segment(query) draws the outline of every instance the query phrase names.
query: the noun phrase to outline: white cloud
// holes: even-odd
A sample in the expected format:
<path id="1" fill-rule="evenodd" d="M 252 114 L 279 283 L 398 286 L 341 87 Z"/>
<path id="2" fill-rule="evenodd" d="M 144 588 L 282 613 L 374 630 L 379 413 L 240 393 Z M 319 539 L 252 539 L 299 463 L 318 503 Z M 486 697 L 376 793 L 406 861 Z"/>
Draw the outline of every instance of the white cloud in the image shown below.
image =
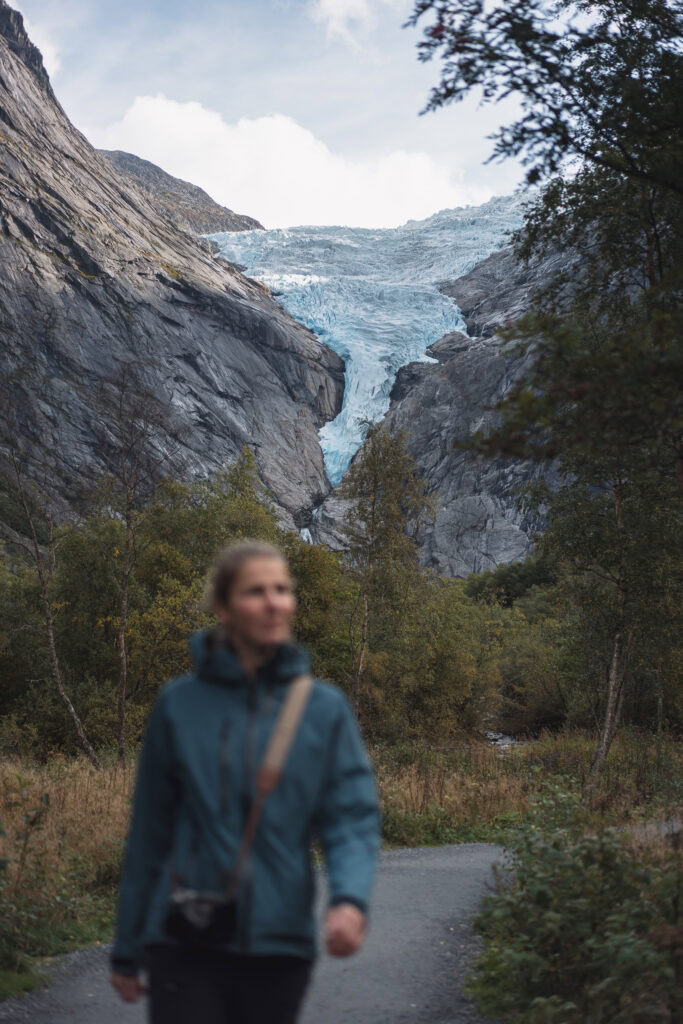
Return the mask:
<path id="1" fill-rule="evenodd" d="M 61 67 L 61 61 L 58 48 L 51 36 L 49 31 L 43 24 L 35 23 L 28 19 L 21 9 L 15 4 L 15 8 L 22 14 L 24 21 L 24 26 L 29 37 L 41 52 L 44 65 L 50 77 L 54 77 L 59 71 Z"/>
<path id="2" fill-rule="evenodd" d="M 339 35 L 355 46 L 356 40 L 353 34 L 354 29 L 367 29 L 374 26 L 380 7 L 391 7 L 398 10 L 411 5 L 405 0 L 309 0 L 308 11 L 313 20 L 326 26 L 329 35 Z"/>
<path id="3" fill-rule="evenodd" d="M 227 123 L 220 114 L 194 102 L 181 103 L 160 95 L 137 97 L 120 120 L 101 130 L 85 131 L 93 143 L 101 148 L 126 150 L 157 164 L 170 173 L 201 186 L 217 201 L 241 213 L 256 217 L 267 227 L 284 227 L 302 224 L 330 224 L 375 227 L 395 227 L 411 218 L 421 219 L 443 208 L 484 201 L 491 196 L 491 189 L 464 187 L 462 170 L 451 170 L 426 153 L 398 149 L 362 159 L 350 159 L 332 150 L 307 129 L 288 116 L 277 114 Z"/>

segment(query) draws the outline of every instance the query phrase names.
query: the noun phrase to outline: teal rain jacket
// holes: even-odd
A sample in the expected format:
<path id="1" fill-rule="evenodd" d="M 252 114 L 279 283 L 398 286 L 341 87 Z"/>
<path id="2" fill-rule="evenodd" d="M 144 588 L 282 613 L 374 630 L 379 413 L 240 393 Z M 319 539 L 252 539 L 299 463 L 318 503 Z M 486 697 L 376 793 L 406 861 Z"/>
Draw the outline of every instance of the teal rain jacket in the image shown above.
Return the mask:
<path id="1" fill-rule="evenodd" d="M 112 966 L 119 973 L 135 974 L 143 960 L 145 945 L 169 942 L 163 927 L 173 873 L 194 889 L 221 891 L 233 866 L 253 794 L 257 770 L 291 679 L 310 670 L 308 652 L 293 645 L 283 645 L 253 680 L 248 680 L 237 658 L 229 649 L 214 642 L 212 633 L 199 633 L 190 639 L 195 671 L 165 685 L 150 715 L 139 764 L 131 826 L 125 853 Z M 314 880 L 310 850 L 313 836 L 321 839 L 329 881 L 330 903 L 351 902 L 366 912 L 379 842 L 379 814 L 374 779 L 353 713 L 344 695 L 332 686 L 316 680 L 278 787 L 267 799 L 239 896 L 237 937 L 225 950 L 250 954 L 284 954 L 312 958 L 316 951 L 313 910 Z"/>

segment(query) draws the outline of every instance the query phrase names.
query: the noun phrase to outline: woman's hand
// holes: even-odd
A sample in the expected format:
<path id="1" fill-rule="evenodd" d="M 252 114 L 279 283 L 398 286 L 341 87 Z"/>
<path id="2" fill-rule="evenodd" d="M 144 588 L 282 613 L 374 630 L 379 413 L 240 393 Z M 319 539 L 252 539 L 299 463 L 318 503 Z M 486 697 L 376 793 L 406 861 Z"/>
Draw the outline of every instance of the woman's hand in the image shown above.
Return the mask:
<path id="1" fill-rule="evenodd" d="M 330 955 L 343 957 L 352 955 L 359 950 L 364 940 L 366 929 L 366 917 L 355 905 L 348 903 L 341 903 L 330 908 L 327 913 L 324 932 L 327 950 Z"/>
<path id="2" fill-rule="evenodd" d="M 137 976 L 130 976 L 114 973 L 111 975 L 111 983 L 123 1001 L 127 1003 L 135 1003 L 145 991 L 144 987 Z"/>

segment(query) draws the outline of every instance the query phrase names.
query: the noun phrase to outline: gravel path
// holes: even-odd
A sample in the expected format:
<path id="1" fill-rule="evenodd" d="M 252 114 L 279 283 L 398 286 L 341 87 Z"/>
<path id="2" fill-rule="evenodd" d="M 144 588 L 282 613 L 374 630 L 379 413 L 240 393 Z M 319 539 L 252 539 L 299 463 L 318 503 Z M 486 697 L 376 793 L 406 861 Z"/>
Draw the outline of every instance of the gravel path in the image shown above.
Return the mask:
<path id="1" fill-rule="evenodd" d="M 370 934 L 362 953 L 348 961 L 319 958 L 301 1024 L 485 1024 L 462 992 L 462 984 L 476 946 L 469 923 L 490 880 L 492 863 L 502 855 L 498 847 L 479 844 L 390 851 L 383 854 L 376 886 Z M 29 1022 L 33 1024 L 143 1024 L 145 1017 L 143 1005 L 129 1006 L 120 1003 L 108 984 L 107 950 L 101 947 L 77 952 L 61 959 L 55 967 L 53 984 L 49 989 L 0 1004 L 0 1022 Z"/>

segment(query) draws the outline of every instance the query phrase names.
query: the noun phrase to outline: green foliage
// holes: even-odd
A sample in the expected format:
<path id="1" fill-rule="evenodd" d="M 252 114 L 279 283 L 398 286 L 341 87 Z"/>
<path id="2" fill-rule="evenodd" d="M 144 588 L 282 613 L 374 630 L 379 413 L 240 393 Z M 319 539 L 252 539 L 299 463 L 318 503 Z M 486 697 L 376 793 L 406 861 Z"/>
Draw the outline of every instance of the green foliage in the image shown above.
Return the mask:
<path id="1" fill-rule="evenodd" d="M 206 578 L 217 550 L 234 539 L 254 537 L 277 542 L 282 537 L 257 476 L 254 457 L 247 449 L 235 465 L 209 482 L 188 485 L 164 479 L 150 496 L 129 513 L 134 521 L 135 555 L 128 581 L 126 640 L 128 661 L 126 710 L 129 742 L 136 743 L 159 685 L 188 667 L 187 633 L 208 623 L 202 604 Z M 64 527 L 58 532 L 50 591 L 57 647 L 62 671 L 87 735 L 98 749 L 111 745 L 116 735 L 121 573 L 126 527 L 119 513 L 103 506 L 77 524 Z M 28 565 L 11 571 L 4 563 L 0 565 L 0 607 L 5 613 L 0 631 L 0 665 L 5 683 L 0 699 L 0 750 L 6 753 L 31 753 L 44 757 L 52 750 L 76 751 L 72 724 L 50 680 L 49 652 L 43 631 L 35 569 Z"/>
<path id="2" fill-rule="evenodd" d="M 565 483 L 557 488 L 535 487 L 526 497 L 527 510 L 546 523 L 541 549 L 543 560 L 554 568 L 567 627 L 558 633 L 557 657 L 545 666 L 546 682 L 530 683 L 531 658 L 516 653 L 505 669 L 504 704 L 511 722 L 520 716 L 540 725 L 580 719 L 601 727 L 593 768 L 598 774 L 623 716 L 680 717 L 680 644 L 680 492 L 683 479 L 683 405 L 679 382 L 683 374 L 681 283 L 683 279 L 683 138 L 680 115 L 683 21 L 680 5 L 667 3 L 524 0 L 514 4 L 483 4 L 478 0 L 417 0 L 411 22 L 434 15 L 420 46 L 422 60 L 441 55 L 444 74 L 429 103 L 430 110 L 482 88 L 485 102 L 516 93 L 522 101 L 523 115 L 497 132 L 494 156 L 523 156 L 529 165 L 528 181 L 542 186 L 516 239 L 519 256 L 531 263 L 553 256 L 553 278 L 532 299 L 531 313 L 502 333 L 512 355 L 526 356 L 525 371 L 498 405 L 499 425 L 489 433 L 463 441 L 463 446 L 488 456 L 518 456 L 553 463 Z M 469 592 L 483 599 L 513 602 L 517 579 L 473 581 Z"/>
<path id="3" fill-rule="evenodd" d="M 348 469 L 341 488 L 341 496 L 351 501 L 345 523 L 345 531 L 350 559 L 359 570 L 370 573 L 374 571 L 378 578 L 371 580 L 373 586 L 387 588 L 391 587 L 393 571 L 399 572 L 405 566 L 416 566 L 419 558 L 415 536 L 424 520 L 430 513 L 432 505 L 426 494 L 426 483 L 418 472 L 416 464 L 406 451 L 406 437 L 402 434 L 391 435 L 383 426 L 368 424 L 364 445 Z"/>
<path id="4" fill-rule="evenodd" d="M 46 982 L 45 976 L 32 971 L 17 971 L 0 969 L 0 1002 L 6 999 L 19 996 L 25 993 L 41 988 Z"/>
<path id="5" fill-rule="evenodd" d="M 430 660 L 432 632 L 426 611 L 432 594 L 427 577 L 419 569 L 416 534 L 433 506 L 426 494 L 426 484 L 406 450 L 404 435 L 392 435 L 382 426 L 368 425 L 364 445 L 354 460 L 341 486 L 341 496 L 348 501 L 344 532 L 348 549 L 349 572 L 357 588 L 357 604 L 350 622 L 353 673 L 350 682 L 354 706 L 363 725 L 375 732 L 379 729 L 387 736 L 414 722 L 414 697 L 423 700 L 431 682 Z M 421 692 L 415 693 L 418 679 Z"/>
<path id="6" fill-rule="evenodd" d="M 387 846 L 399 848 L 464 843 L 485 843 L 504 844 L 513 835 L 520 822 L 515 814 L 502 814 L 490 821 L 472 822 L 461 822 L 442 807 L 432 806 L 423 811 L 399 810 L 390 805 L 382 810 L 382 839 Z"/>
<path id="7" fill-rule="evenodd" d="M 488 897 L 476 923 L 486 943 L 469 986 L 484 1012 L 524 1024 L 642 1024 L 677 1020 L 681 997 L 680 950 L 683 865 L 679 846 L 660 854 L 633 849 L 624 835 L 614 831 L 584 834 L 581 809 L 565 791 L 551 789 L 515 842 L 508 878 L 500 880 L 496 893 Z"/>
<path id="8" fill-rule="evenodd" d="M 550 562 L 534 555 L 521 562 L 500 565 L 496 569 L 468 576 L 465 592 L 469 597 L 489 603 L 497 602 L 504 607 L 510 607 L 518 600 L 529 592 L 534 586 L 548 586 L 556 581 L 556 572 Z"/>
<path id="9" fill-rule="evenodd" d="M 557 0 L 518 0 L 513 4 L 485 4 L 478 0 L 416 0 L 409 25 L 432 13 L 433 19 L 419 45 L 420 59 L 427 61 L 438 55 L 443 62 L 441 81 L 432 92 L 427 109 L 435 109 L 475 92 L 486 102 L 495 102 L 512 94 L 519 98 L 522 110 L 516 121 L 496 131 L 493 157 L 521 156 L 530 168 L 526 177 L 530 184 L 550 176 L 572 158 L 681 195 L 683 191 L 683 149 L 681 145 L 679 85 L 683 60 L 680 47 L 683 24 L 680 5 L 658 0 Z"/>

